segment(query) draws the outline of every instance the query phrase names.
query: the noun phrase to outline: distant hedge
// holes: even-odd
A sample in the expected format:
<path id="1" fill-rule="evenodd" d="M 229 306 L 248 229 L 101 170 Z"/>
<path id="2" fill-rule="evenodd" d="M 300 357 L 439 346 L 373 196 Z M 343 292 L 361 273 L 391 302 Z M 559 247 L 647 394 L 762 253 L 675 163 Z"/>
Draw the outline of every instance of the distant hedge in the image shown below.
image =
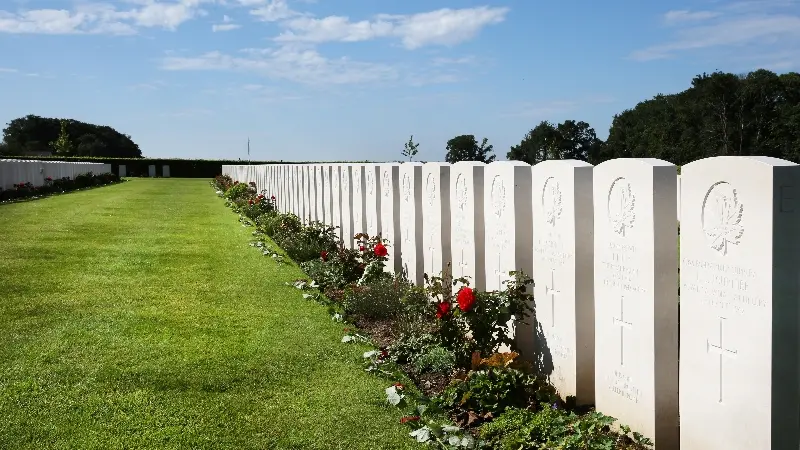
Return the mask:
<path id="1" fill-rule="evenodd" d="M 234 160 L 177 159 L 173 158 L 118 158 L 98 157 L 28 156 L 2 156 L 3 159 L 39 160 L 46 161 L 84 161 L 111 164 L 113 173 L 118 174 L 120 165 L 125 165 L 127 177 L 148 176 L 148 166 L 156 165 L 156 176 L 162 176 L 162 165 L 168 165 L 170 169 L 170 176 L 182 178 L 213 178 L 222 173 L 222 165 L 247 165 L 248 161 Z M 337 163 L 335 162 L 320 162 L 304 161 L 300 162 L 280 161 L 250 161 L 250 165 L 313 163 Z"/>

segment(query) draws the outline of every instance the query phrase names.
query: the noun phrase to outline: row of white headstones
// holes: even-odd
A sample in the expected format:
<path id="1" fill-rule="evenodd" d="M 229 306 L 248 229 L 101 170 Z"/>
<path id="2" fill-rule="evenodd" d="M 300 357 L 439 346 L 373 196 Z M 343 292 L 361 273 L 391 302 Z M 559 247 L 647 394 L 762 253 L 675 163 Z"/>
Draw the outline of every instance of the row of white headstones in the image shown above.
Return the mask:
<path id="1" fill-rule="evenodd" d="M 224 166 L 222 171 L 238 181 L 253 182 L 276 197 L 279 210 L 340 227 L 345 238 L 361 231 L 388 239 L 392 269 L 406 271 L 410 279 L 420 284 L 423 272 L 437 275 L 450 260 L 454 276 L 470 276 L 473 287 L 483 290 L 498 290 L 510 271 L 523 270 L 535 280 L 536 319 L 530 327 L 517 326 L 516 337 L 526 356 L 537 361 L 563 396 L 575 396 L 654 440 L 658 449 L 796 449 L 800 448 L 800 254 L 797 188 L 800 183 L 800 165 L 769 157 L 714 157 L 683 165 L 679 190 L 676 166 L 658 159 L 615 159 L 595 166 L 572 160 L 548 161 L 531 166 L 522 162 L 362 164 Z"/>
<path id="2" fill-rule="evenodd" d="M 46 185 L 46 178 L 59 179 L 66 177 L 74 178 L 79 175 L 91 172 L 98 174 L 111 172 L 111 164 L 84 162 L 50 161 L 30 160 L 12 160 L 0 159 L 0 189 L 11 189 L 16 184 L 29 182 L 36 187 Z"/>

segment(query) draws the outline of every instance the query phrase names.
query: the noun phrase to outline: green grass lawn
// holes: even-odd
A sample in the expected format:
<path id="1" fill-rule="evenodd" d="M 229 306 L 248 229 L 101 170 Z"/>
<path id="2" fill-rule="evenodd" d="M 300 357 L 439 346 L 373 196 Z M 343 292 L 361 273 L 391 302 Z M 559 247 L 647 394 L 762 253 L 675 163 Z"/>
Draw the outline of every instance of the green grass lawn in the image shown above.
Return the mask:
<path id="1" fill-rule="evenodd" d="M 340 343 L 343 325 L 332 322 L 324 308 L 302 298 L 299 291 L 283 283 L 303 275 L 296 266 L 281 266 L 248 246 L 252 229 L 243 228 L 205 180 L 163 179 L 134 179 L 123 184 L 0 207 L 0 448 L 60 449 L 125 448 L 391 449 L 416 447 L 397 411 L 384 405 L 383 389 L 388 383 L 363 371 L 359 357 L 365 348 Z"/>

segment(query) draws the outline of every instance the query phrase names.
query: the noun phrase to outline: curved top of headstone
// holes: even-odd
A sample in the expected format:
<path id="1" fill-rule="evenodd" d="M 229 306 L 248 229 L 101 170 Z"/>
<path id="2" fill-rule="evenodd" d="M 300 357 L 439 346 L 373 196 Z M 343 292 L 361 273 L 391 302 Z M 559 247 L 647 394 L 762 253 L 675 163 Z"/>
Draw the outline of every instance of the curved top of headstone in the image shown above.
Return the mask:
<path id="1" fill-rule="evenodd" d="M 797 164 L 787 160 L 765 156 L 717 156 L 700 159 L 692 162 L 681 167 L 682 172 L 687 169 L 692 170 L 693 168 L 722 163 L 729 164 L 759 165 L 776 166 L 795 166 Z"/>
<path id="2" fill-rule="evenodd" d="M 432 166 L 446 167 L 450 167 L 451 165 L 451 163 L 445 162 L 428 162 L 423 164 L 425 165 L 423 166 L 434 167 Z"/>
<path id="3" fill-rule="evenodd" d="M 399 165 L 404 166 L 416 166 L 421 167 L 425 164 L 420 162 L 414 161 L 410 161 L 408 162 L 404 162 Z"/>
<path id="4" fill-rule="evenodd" d="M 486 164 L 482 162 L 478 161 L 459 161 L 454 163 L 453 162 L 452 166 L 485 166 Z"/>
<path id="5" fill-rule="evenodd" d="M 599 168 L 604 168 L 618 166 L 627 166 L 635 164 L 654 167 L 663 166 L 675 166 L 675 165 L 667 161 L 655 158 L 616 158 L 601 163 L 594 167 Z"/>
<path id="6" fill-rule="evenodd" d="M 494 161 L 488 164 L 487 165 L 487 166 L 498 165 L 519 166 L 526 166 L 530 167 L 530 164 L 527 163 L 523 161 L 512 160 L 508 160 L 506 161 Z"/>
<path id="7" fill-rule="evenodd" d="M 564 159 L 560 160 L 546 160 L 533 165 L 534 168 L 538 170 L 556 165 L 564 167 L 566 166 L 573 167 L 594 167 L 593 165 L 587 162 L 579 160 L 573 159 Z"/>

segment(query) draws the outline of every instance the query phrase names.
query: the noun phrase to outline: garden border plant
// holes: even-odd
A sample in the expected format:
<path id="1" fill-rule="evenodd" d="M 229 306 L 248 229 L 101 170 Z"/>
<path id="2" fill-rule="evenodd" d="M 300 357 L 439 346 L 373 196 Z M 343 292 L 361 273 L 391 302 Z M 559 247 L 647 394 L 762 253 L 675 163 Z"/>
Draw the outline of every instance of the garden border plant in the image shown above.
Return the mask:
<path id="1" fill-rule="evenodd" d="M 386 401 L 404 412 L 401 422 L 411 427 L 410 436 L 419 442 L 443 449 L 581 449 L 644 450 L 652 447 L 652 442 L 622 425 L 615 426 L 615 419 L 593 410 L 578 410 L 573 403 L 560 398 L 555 389 L 530 363 L 521 360 L 509 328 L 512 316 L 520 323 L 533 316 L 532 280 L 523 273 L 511 272 L 511 278 L 500 291 L 480 292 L 472 289 L 467 278 L 452 278 L 449 266 L 439 275 L 424 275 L 424 286 L 415 286 L 402 274 L 391 274 L 385 270 L 389 252 L 388 242 L 379 236 L 355 235 L 353 248 L 349 248 L 339 239 L 335 228 L 316 222 L 305 224 L 294 214 L 277 212 L 275 197 L 266 192 L 256 193 L 255 184 L 239 183 L 226 176 L 218 176 L 211 182 L 217 193 L 238 216 L 243 227 L 255 227 L 250 245 L 280 263 L 288 263 L 283 254 L 298 264 L 310 278 L 285 282 L 299 290 L 302 296 L 326 307 L 333 320 L 345 324 L 342 342 L 371 344 L 374 349 L 363 353 L 364 369 L 387 379 Z M 280 247 L 280 252 L 270 248 L 270 240 Z M 500 352 L 501 347 L 508 347 L 512 351 Z"/>
<path id="2" fill-rule="evenodd" d="M 86 189 L 104 186 L 118 183 L 122 181 L 119 176 L 113 173 L 103 173 L 95 175 L 91 172 L 84 174 L 78 174 L 73 180 L 69 177 L 58 178 L 54 179 L 49 176 L 45 178 L 45 184 L 41 186 L 35 186 L 30 182 L 22 182 L 15 184 L 12 189 L 5 189 L 0 188 L 0 203 L 7 203 L 35 199 Z"/>

